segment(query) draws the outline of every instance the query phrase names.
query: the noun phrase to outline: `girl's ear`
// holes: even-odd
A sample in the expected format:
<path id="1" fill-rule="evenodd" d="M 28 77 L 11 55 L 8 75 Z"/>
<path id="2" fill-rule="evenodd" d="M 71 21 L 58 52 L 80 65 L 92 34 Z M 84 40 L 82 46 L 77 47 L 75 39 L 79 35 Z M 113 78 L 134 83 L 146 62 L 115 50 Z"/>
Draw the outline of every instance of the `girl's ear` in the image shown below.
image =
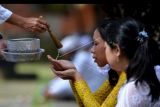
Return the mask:
<path id="1" fill-rule="evenodd" d="M 121 52 L 120 48 L 118 44 L 115 44 L 115 48 L 114 49 L 115 55 L 119 57 L 121 53 Z"/>
<path id="2" fill-rule="evenodd" d="M 121 50 L 118 44 L 114 44 L 114 47 L 111 49 L 112 53 L 118 57 L 121 55 Z M 105 46 L 103 47 L 108 48 L 107 46 L 108 46 L 107 42 L 105 42 Z"/>

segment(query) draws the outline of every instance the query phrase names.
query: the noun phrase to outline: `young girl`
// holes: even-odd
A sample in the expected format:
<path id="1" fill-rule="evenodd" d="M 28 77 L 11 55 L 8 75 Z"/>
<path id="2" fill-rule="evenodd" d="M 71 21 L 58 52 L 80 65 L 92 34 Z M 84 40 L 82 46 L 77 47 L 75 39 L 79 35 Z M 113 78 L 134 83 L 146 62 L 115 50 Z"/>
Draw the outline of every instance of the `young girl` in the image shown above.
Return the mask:
<path id="1" fill-rule="evenodd" d="M 70 79 L 73 83 L 75 89 L 83 103 L 85 107 L 142 107 L 160 107 L 160 81 L 157 76 L 158 72 L 156 68 L 160 65 L 160 53 L 158 47 L 156 43 L 149 35 L 142 24 L 140 24 L 132 18 L 127 18 L 125 19 L 117 20 L 113 21 L 109 21 L 105 19 L 101 25 L 98 28 L 100 35 L 103 35 L 105 42 L 105 49 L 104 49 L 107 61 L 110 67 L 116 71 L 120 76 L 119 80 L 116 85 L 113 89 L 111 88 L 112 91 L 106 91 L 106 98 L 102 102 L 97 100 L 93 95 L 91 95 L 89 90 L 82 77 L 76 71 L 74 65 L 67 61 L 61 60 L 55 60 L 48 56 L 48 58 L 52 63 L 55 70 L 54 73 L 64 79 Z M 127 80 L 123 86 L 125 78 L 125 73 L 127 76 Z M 119 91 L 119 86 L 121 88 Z M 117 97 L 117 92 L 119 93 Z M 108 90 L 107 88 L 106 86 L 106 90 Z M 124 72 L 121 71 L 126 71 Z"/>

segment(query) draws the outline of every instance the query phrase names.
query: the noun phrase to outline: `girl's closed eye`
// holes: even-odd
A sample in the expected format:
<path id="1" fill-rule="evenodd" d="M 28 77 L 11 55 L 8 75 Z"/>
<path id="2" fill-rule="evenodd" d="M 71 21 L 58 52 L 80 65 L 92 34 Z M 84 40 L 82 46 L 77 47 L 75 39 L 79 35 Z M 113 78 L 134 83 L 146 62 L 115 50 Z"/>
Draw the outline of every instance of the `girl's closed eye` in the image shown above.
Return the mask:
<path id="1" fill-rule="evenodd" d="M 97 46 L 98 44 L 95 40 L 93 44 L 95 46 Z"/>

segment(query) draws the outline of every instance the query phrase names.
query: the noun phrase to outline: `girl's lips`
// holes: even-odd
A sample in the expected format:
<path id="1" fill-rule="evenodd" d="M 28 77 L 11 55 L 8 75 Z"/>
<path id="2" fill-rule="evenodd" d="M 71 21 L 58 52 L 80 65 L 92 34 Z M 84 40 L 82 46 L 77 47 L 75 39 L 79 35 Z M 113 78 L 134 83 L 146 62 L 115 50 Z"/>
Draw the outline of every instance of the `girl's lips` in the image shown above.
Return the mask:
<path id="1" fill-rule="evenodd" d="M 96 62 L 96 58 L 94 56 L 93 58 L 94 62 Z"/>
<path id="2" fill-rule="evenodd" d="M 96 61 L 97 63 L 96 58 L 93 54 L 92 57 L 95 63 Z"/>

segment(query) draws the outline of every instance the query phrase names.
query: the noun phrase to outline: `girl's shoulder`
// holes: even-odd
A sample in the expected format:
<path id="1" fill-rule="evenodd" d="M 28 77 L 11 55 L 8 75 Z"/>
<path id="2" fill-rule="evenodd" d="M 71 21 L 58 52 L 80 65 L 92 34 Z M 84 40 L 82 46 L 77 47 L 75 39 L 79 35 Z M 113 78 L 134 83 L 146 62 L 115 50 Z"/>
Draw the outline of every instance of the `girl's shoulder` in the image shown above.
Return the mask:
<path id="1" fill-rule="evenodd" d="M 135 81 L 130 81 L 128 82 L 123 86 L 119 92 L 118 101 L 117 106 L 115 107 L 123 107 L 121 106 L 126 107 L 160 107 L 160 100 L 155 103 L 152 103 L 151 101 L 151 97 L 149 96 L 148 95 L 150 91 L 150 89 L 147 83 L 144 82 L 140 84 L 139 82 L 136 86 L 135 83 Z"/>

